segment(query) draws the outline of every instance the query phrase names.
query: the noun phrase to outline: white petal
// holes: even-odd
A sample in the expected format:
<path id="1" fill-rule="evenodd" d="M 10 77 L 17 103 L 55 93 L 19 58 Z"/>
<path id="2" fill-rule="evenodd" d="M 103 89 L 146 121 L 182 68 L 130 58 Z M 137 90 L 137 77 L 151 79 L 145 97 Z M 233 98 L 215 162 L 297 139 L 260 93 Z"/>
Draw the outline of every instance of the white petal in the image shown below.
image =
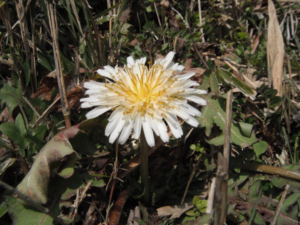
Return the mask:
<path id="1" fill-rule="evenodd" d="M 182 129 L 179 123 L 175 126 L 174 127 L 174 123 L 169 120 L 169 118 L 166 118 L 166 122 L 167 122 L 171 131 L 175 138 L 180 138 L 182 135 L 183 134 Z"/>
<path id="2" fill-rule="evenodd" d="M 184 75 L 180 75 L 176 78 L 179 80 L 186 80 L 190 78 L 196 74 L 193 72 L 189 72 L 191 73 L 182 74 Z"/>
<path id="3" fill-rule="evenodd" d="M 168 122 L 172 123 L 173 126 L 176 127 L 179 125 L 180 128 L 180 126 L 178 120 L 176 116 L 177 115 L 175 115 L 172 113 L 168 112 L 167 114 L 166 112 L 166 118 L 165 118 Z"/>
<path id="4" fill-rule="evenodd" d="M 137 139 L 140 137 L 141 129 L 142 124 L 140 115 L 137 115 L 134 121 L 134 138 Z"/>
<path id="5" fill-rule="evenodd" d="M 185 120 L 189 118 L 189 114 L 187 113 L 183 110 L 180 109 L 182 108 L 178 109 L 174 109 L 174 111 L 178 117 L 183 118 L 181 119 Z"/>
<path id="6" fill-rule="evenodd" d="M 125 124 L 123 129 L 119 137 L 118 143 L 119 142 L 120 144 L 124 144 L 127 140 L 130 135 L 132 130 L 132 126 L 130 122 L 126 122 L 126 124 Z"/>
<path id="7" fill-rule="evenodd" d="M 158 127 L 157 126 L 153 118 L 147 114 L 146 117 L 147 115 L 147 119 L 149 122 L 150 126 L 154 131 L 157 136 L 159 135 Z"/>
<path id="8" fill-rule="evenodd" d="M 118 137 L 120 133 L 124 126 L 125 122 L 125 121 L 123 118 L 119 120 L 115 128 L 111 134 L 109 138 L 109 143 L 114 143 L 114 142 Z"/>
<path id="9" fill-rule="evenodd" d="M 120 119 L 121 118 L 117 118 L 117 119 L 110 121 L 107 125 L 105 129 L 105 135 L 108 136 L 111 134 L 117 125 Z"/>
<path id="10" fill-rule="evenodd" d="M 84 82 L 84 87 L 88 89 L 96 89 L 96 90 L 100 88 L 104 87 L 104 84 L 102 83 L 91 80 L 92 81 Z"/>
<path id="11" fill-rule="evenodd" d="M 111 74 L 107 71 L 102 69 L 98 69 L 97 72 L 99 74 L 105 77 L 112 79 Z"/>
<path id="12" fill-rule="evenodd" d="M 149 121 L 144 117 L 144 119 L 142 121 L 144 135 L 147 142 L 150 147 L 152 147 L 156 144 L 155 143 L 153 132 L 150 125 Z"/>
<path id="13" fill-rule="evenodd" d="M 199 110 L 188 104 L 184 104 L 184 107 L 181 108 L 183 108 L 182 110 L 186 109 L 189 113 L 190 115 L 195 116 L 199 116 L 199 117 L 201 116 L 201 112 Z"/>
<path id="14" fill-rule="evenodd" d="M 173 69 L 176 71 L 180 71 L 184 70 L 185 67 L 181 65 L 179 65 L 175 68 Z"/>
<path id="15" fill-rule="evenodd" d="M 116 69 L 108 65 L 103 67 L 105 68 L 104 69 L 109 72 L 109 73 L 114 75 L 115 74 L 117 73 Z"/>
<path id="16" fill-rule="evenodd" d="M 189 117 L 187 120 L 184 121 L 192 126 L 196 127 L 200 124 L 199 123 L 194 117 L 190 116 Z"/>
<path id="17" fill-rule="evenodd" d="M 156 122 L 158 128 L 159 134 L 160 137 L 163 142 L 168 142 L 169 140 L 169 134 L 168 136 L 167 128 L 163 120 L 158 120 L 154 121 Z"/>
<path id="18" fill-rule="evenodd" d="M 137 63 L 142 64 L 144 65 L 146 62 L 146 57 L 142 57 L 144 58 L 140 58 L 139 60 L 136 60 Z"/>
<path id="19" fill-rule="evenodd" d="M 182 86 L 185 88 L 193 86 L 199 86 L 199 83 L 195 81 L 191 80 L 187 80 L 187 82 Z"/>
<path id="20" fill-rule="evenodd" d="M 93 106 L 88 102 L 84 102 L 81 104 L 81 108 L 88 108 Z"/>
<path id="21" fill-rule="evenodd" d="M 192 96 L 187 96 L 185 97 L 186 99 L 194 102 L 201 105 L 206 105 L 207 103 L 205 99 L 204 101 L 204 99 L 194 95 L 190 95 Z"/>
<path id="22" fill-rule="evenodd" d="M 134 65 L 135 63 L 135 62 L 132 56 L 128 56 L 130 57 L 127 57 L 127 66 L 130 67 Z"/>
<path id="23" fill-rule="evenodd" d="M 166 69 L 172 61 L 174 57 L 175 53 L 176 52 L 171 52 L 173 51 L 169 52 L 165 58 L 159 63 Z"/>
<path id="24" fill-rule="evenodd" d="M 89 119 L 97 117 L 106 112 L 110 110 L 112 108 L 110 107 L 100 106 L 90 111 L 86 114 L 87 119 Z"/>

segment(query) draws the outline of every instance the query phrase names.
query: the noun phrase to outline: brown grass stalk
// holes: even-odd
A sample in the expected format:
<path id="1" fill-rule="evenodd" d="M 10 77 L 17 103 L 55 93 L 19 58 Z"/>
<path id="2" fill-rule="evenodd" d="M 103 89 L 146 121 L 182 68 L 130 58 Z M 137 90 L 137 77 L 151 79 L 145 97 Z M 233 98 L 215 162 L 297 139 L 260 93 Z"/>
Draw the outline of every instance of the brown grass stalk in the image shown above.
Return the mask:
<path id="1" fill-rule="evenodd" d="M 52 37 L 52 41 L 54 56 L 56 70 L 56 74 L 60 96 L 62 108 L 62 110 L 65 120 L 65 124 L 66 128 L 72 127 L 71 126 L 70 113 L 69 108 L 65 86 L 64 81 L 62 66 L 62 62 L 61 62 L 59 46 L 58 35 L 58 28 L 56 10 L 56 4 L 54 0 L 52 3 L 47 2 L 47 8 L 50 31 Z"/>

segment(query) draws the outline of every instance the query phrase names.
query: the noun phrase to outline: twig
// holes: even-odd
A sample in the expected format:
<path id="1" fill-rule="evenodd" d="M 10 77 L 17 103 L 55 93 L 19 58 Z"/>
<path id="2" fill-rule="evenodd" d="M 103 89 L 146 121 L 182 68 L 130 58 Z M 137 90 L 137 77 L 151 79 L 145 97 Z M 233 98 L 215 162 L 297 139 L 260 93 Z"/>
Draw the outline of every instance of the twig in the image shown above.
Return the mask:
<path id="1" fill-rule="evenodd" d="M 193 43 L 193 47 L 196 53 L 207 70 L 208 69 L 209 69 L 208 65 L 207 64 L 203 58 L 202 53 L 201 55 L 195 43 Z"/>
<path id="2" fill-rule="evenodd" d="M 25 96 L 22 96 L 23 99 L 28 105 L 36 114 L 39 118 L 40 116 L 40 114 L 38 112 L 30 102 Z"/>
<path id="3" fill-rule="evenodd" d="M 288 191 L 290 187 L 290 185 L 288 184 L 286 185 L 281 197 L 276 209 L 274 217 L 272 222 L 271 225 L 276 225 L 278 218 L 280 214 L 280 211 L 282 207 L 284 201 L 286 197 Z"/>
<path id="4" fill-rule="evenodd" d="M 78 212 L 78 209 L 80 205 L 84 199 L 86 195 L 86 193 L 92 185 L 92 181 L 89 181 L 83 190 L 81 194 L 79 189 L 77 189 L 77 196 L 73 205 L 74 210 L 75 209 L 72 215 L 72 219 L 73 221 Z"/>
<path id="5" fill-rule="evenodd" d="M 216 177 L 212 178 L 212 180 L 208 196 L 207 205 L 206 212 L 207 214 L 211 214 L 213 208 L 214 198 L 215 191 L 216 185 L 216 178 L 214 178 Z"/>
<path id="6" fill-rule="evenodd" d="M 213 215 L 214 225 L 220 225 L 220 221 L 222 208 L 222 189 L 223 171 L 223 157 L 221 152 L 218 152 L 218 158 L 217 162 L 218 168 L 217 166 L 216 180 L 214 198 L 214 208 Z"/>
<path id="7" fill-rule="evenodd" d="M 227 94 L 226 109 L 226 115 L 225 134 L 223 152 L 223 169 L 222 194 L 223 195 L 222 202 L 222 209 L 221 213 L 220 224 L 225 224 L 226 222 L 227 208 L 227 195 L 228 181 L 227 183 L 228 175 L 229 162 L 230 154 L 230 145 L 231 129 L 232 109 L 232 98 L 233 98 L 232 94 L 232 90 L 233 89 L 229 90 Z"/>
<path id="8" fill-rule="evenodd" d="M 112 200 L 115 186 L 117 182 L 118 165 L 118 161 L 119 147 L 118 141 L 117 139 L 116 146 L 115 161 L 113 167 L 113 171 L 108 182 L 107 186 L 106 187 L 106 191 L 111 186 L 109 199 L 106 216 L 106 221 L 108 221 L 108 218 L 110 214 L 110 210 L 112 205 Z M 110 185 L 111 181 L 113 183 Z"/>
<path id="9" fill-rule="evenodd" d="M 158 11 L 156 5 L 155 1 L 153 2 L 154 6 L 158 21 L 161 31 L 161 33 L 163 40 L 164 45 L 165 43 L 165 38 L 163 32 L 163 30 L 161 22 Z"/>
<path id="10" fill-rule="evenodd" d="M 282 176 L 288 178 L 294 179 L 296 180 L 300 180 L 300 173 L 293 171 L 277 167 L 267 165 L 255 164 L 246 164 L 248 165 L 240 164 L 231 165 L 235 168 L 239 168 L 241 169 L 248 170 L 258 172 L 266 173 L 276 175 Z"/>
<path id="11" fill-rule="evenodd" d="M 181 204 L 183 204 L 187 193 L 190 185 L 198 167 L 201 160 L 202 153 L 201 153 L 196 163 L 195 165 L 194 163 L 193 169 L 188 181 L 187 185 L 185 189 L 184 194 L 181 201 Z"/>
<path id="12" fill-rule="evenodd" d="M 200 31 L 202 36 L 201 40 L 202 38 L 202 42 L 205 42 L 205 39 L 203 33 L 203 29 L 202 24 L 203 26 L 202 19 L 202 15 L 201 4 L 201 0 L 198 0 L 198 7 L 199 19 L 199 23 Z"/>
<path id="13" fill-rule="evenodd" d="M 60 224 L 65 224 L 62 220 L 55 215 L 47 208 L 41 205 L 26 195 L 19 191 L 15 188 L 11 186 L 0 180 L 0 186 L 7 190 L 7 191 L 12 192 L 12 196 L 14 197 L 22 200 L 29 205 L 42 212 L 48 215 L 54 219 L 54 220 Z"/>

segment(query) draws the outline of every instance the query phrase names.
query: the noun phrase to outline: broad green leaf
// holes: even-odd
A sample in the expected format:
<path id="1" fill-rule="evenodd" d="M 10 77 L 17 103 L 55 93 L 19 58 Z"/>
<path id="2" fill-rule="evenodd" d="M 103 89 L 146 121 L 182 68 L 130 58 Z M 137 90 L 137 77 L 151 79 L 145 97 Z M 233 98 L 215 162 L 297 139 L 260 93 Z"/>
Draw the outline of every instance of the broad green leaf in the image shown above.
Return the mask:
<path id="1" fill-rule="evenodd" d="M 27 130 L 26 130 L 23 118 L 21 114 L 18 114 L 17 118 L 16 116 L 15 124 L 19 130 L 21 135 L 23 135 L 27 133 Z"/>
<path id="2" fill-rule="evenodd" d="M 212 139 L 208 140 L 209 143 L 217 146 L 224 144 L 224 134 L 226 119 L 226 115 L 225 108 L 226 100 L 221 97 L 217 97 L 214 99 L 210 96 L 205 97 L 207 101 L 207 105 L 202 111 L 202 116 L 198 119 L 200 123 L 200 126 L 205 128 L 205 132 L 208 137 L 211 135 L 211 131 L 215 123 L 222 131 L 222 134 Z M 237 144 L 243 148 L 253 144 L 257 140 L 255 137 L 254 132 L 251 133 L 251 136 L 247 136 L 243 134 L 239 126 L 232 122 L 231 125 L 231 140 L 230 138 L 231 143 Z"/>
<path id="3" fill-rule="evenodd" d="M 217 74 L 227 83 L 232 85 L 239 89 L 242 93 L 248 97 L 252 98 L 250 99 L 255 99 L 256 93 L 253 89 L 252 89 L 245 83 L 237 78 L 231 73 L 228 71 L 221 68 L 218 68 L 217 70 Z"/>
<path id="4" fill-rule="evenodd" d="M 33 208 L 28 206 L 25 206 L 21 203 L 22 202 L 11 196 L 10 195 L 7 199 L 8 211 L 13 221 L 13 225 L 51 225 L 53 224 L 53 220 L 51 217 L 44 213 L 40 212 Z"/>
<path id="5" fill-rule="evenodd" d="M 30 170 L 20 184 L 17 186 L 18 190 L 27 195 L 38 203 L 45 204 L 47 201 L 48 184 L 49 184 L 51 172 L 55 171 L 62 161 L 68 156 L 75 153 L 68 139 L 73 137 L 77 134 L 79 130 L 78 125 L 76 125 L 59 133 L 50 140 L 43 148 L 37 156 Z"/>
<path id="6" fill-rule="evenodd" d="M 25 150 L 24 152 L 25 146 L 25 139 L 23 138 L 21 133 L 17 126 L 15 124 L 7 122 L 0 124 L 0 131 L 2 132 L 14 142 L 19 145 L 20 152 L 23 157 L 25 156 Z"/>
<path id="7" fill-rule="evenodd" d="M 16 106 L 24 104 L 22 98 L 22 90 L 20 85 L 19 82 L 17 83 L 16 87 L 13 86 L 11 82 L 6 82 L 0 90 L 0 100 L 1 104 L 5 103 L 10 113 L 12 113 Z"/>
<path id="8" fill-rule="evenodd" d="M 264 141 L 260 141 L 260 142 L 254 144 L 253 147 L 254 151 L 256 155 L 256 157 L 258 157 L 262 154 L 265 153 L 268 147 L 268 143 Z"/>

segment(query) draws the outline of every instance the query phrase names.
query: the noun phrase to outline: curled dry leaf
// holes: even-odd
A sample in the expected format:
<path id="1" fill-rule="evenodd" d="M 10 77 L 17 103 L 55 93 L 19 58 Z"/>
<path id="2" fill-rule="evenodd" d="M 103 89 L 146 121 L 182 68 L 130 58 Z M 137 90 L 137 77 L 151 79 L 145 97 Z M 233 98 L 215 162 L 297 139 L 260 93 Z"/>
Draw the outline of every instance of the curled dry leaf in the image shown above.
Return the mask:
<path id="1" fill-rule="evenodd" d="M 79 125 L 76 125 L 59 133 L 55 136 L 45 145 L 37 156 L 29 172 L 22 181 L 17 187 L 17 189 L 39 203 L 44 204 L 47 202 L 47 198 L 48 186 L 50 179 L 51 173 L 57 170 L 61 162 L 68 157 L 72 157 L 72 161 L 77 156 L 70 143 L 69 139 L 74 137 L 79 131 Z M 72 172 L 67 175 L 65 174 L 62 176 L 66 178 L 72 175 Z"/>

